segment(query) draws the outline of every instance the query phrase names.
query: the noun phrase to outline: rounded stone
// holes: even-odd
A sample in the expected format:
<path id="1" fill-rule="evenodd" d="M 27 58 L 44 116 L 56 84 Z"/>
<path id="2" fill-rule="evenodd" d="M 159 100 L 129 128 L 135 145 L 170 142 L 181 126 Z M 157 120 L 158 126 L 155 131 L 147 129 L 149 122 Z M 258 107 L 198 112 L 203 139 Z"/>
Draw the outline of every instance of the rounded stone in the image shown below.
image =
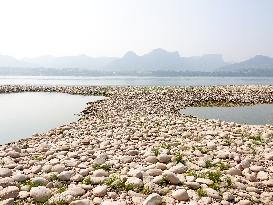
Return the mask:
<path id="1" fill-rule="evenodd" d="M 26 181 L 29 177 L 27 175 L 23 174 L 16 174 L 12 176 L 13 180 L 19 182 L 21 182 Z"/>
<path id="2" fill-rule="evenodd" d="M 147 174 L 151 176 L 158 176 L 162 174 L 164 172 L 160 169 L 150 169 L 146 171 L 146 175 Z"/>
<path id="3" fill-rule="evenodd" d="M 189 198 L 187 191 L 184 189 L 181 189 L 173 191 L 172 195 L 174 199 L 175 198 L 176 200 L 183 201 L 187 201 Z"/>
<path id="4" fill-rule="evenodd" d="M 156 156 L 149 156 L 144 160 L 147 162 L 155 164 L 157 161 L 158 163 L 158 160 Z"/>
<path id="5" fill-rule="evenodd" d="M 12 171 L 8 168 L 0 168 L 0 177 L 10 177 L 12 175 Z"/>
<path id="6" fill-rule="evenodd" d="M 50 197 L 51 196 L 51 192 L 50 189 L 47 188 L 43 186 L 40 186 L 36 187 L 32 187 L 30 191 L 30 195 L 35 201 L 39 202 L 43 202 L 47 201 Z"/>
<path id="7" fill-rule="evenodd" d="M 130 177 L 127 179 L 127 183 L 132 184 L 132 185 L 140 187 L 143 186 L 143 181 L 140 179 L 136 177 Z"/>
<path id="8" fill-rule="evenodd" d="M 109 175 L 108 172 L 102 169 L 97 169 L 99 170 L 95 170 L 93 173 L 93 176 L 96 177 L 107 177 Z"/>
<path id="9" fill-rule="evenodd" d="M 71 171 L 62 171 L 58 176 L 58 177 L 60 180 L 69 181 L 70 179 L 74 174 L 74 172 L 70 170 Z"/>
<path id="10" fill-rule="evenodd" d="M 101 197 L 105 196 L 107 193 L 107 186 L 105 185 L 100 185 L 102 186 L 98 186 L 93 189 L 93 192 L 94 196 Z"/>
<path id="11" fill-rule="evenodd" d="M 17 197 L 19 194 L 19 188 L 15 186 L 9 186 L 5 188 L 0 191 L 0 197 L 2 200 L 12 198 L 17 198 Z"/>
<path id="12" fill-rule="evenodd" d="M 156 193 L 153 193 L 151 194 L 147 197 L 143 203 L 143 205 L 161 205 L 162 203 L 162 199 L 160 195 Z"/>
<path id="13" fill-rule="evenodd" d="M 172 156 L 170 155 L 164 154 L 160 154 L 157 158 L 159 162 L 163 163 L 167 163 L 171 161 Z"/>
<path id="14" fill-rule="evenodd" d="M 70 205 L 90 205 L 90 201 L 87 199 L 83 199 L 81 200 L 76 200 L 71 202 Z"/>

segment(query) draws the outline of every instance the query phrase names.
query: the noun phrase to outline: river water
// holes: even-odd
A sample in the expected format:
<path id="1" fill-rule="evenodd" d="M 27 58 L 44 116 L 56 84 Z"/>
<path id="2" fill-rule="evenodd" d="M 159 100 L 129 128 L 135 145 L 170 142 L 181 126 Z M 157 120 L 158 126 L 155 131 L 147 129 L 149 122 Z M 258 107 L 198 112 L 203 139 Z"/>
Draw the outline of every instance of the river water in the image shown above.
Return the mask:
<path id="1" fill-rule="evenodd" d="M 83 110 L 87 102 L 102 99 L 102 97 L 73 95 L 57 93 L 16 93 L 14 94 L 0 94 L 0 144 L 11 142 L 26 137 L 30 137 L 33 133 L 40 132 L 44 132 L 52 128 L 78 120 L 78 114 Z M 81 77 L 47 76 L 0 76 L 0 85 L 14 84 L 27 85 L 88 85 L 139 86 L 195 86 L 218 85 L 226 85 L 230 84 L 237 85 L 273 85 L 273 77 L 180 77 L 147 77 L 125 76 Z M 198 108 L 188 108 L 182 111 L 185 114 L 197 116 L 203 118 L 219 119 L 228 121 L 232 121 L 240 123 L 257 124 L 273 124 L 273 105 L 255 105 L 257 106 L 246 107 L 224 108 L 211 107 L 207 108 L 202 107 Z"/>
<path id="2" fill-rule="evenodd" d="M 181 112 L 187 115 L 191 115 L 197 117 L 207 119 L 218 119 L 231 122 L 236 122 L 242 124 L 260 125 L 271 124 L 273 125 L 273 104 L 259 104 L 250 106 L 226 107 L 190 107 L 183 110 Z"/>
<path id="3" fill-rule="evenodd" d="M 99 96 L 88 96 L 72 95 L 60 93 L 34 93 L 31 92 L 27 93 L 0 94 L 0 144 L 11 142 L 26 137 L 30 137 L 33 133 L 40 132 L 44 132 L 55 127 L 75 121 L 79 118 L 78 114 L 83 110 L 87 102 L 98 100 L 104 98 Z"/>
<path id="4" fill-rule="evenodd" d="M 134 86 L 191 86 L 214 85 L 258 85 L 266 85 L 273 84 L 273 77 L 180 77 L 148 77 L 126 76 L 106 76 L 92 77 L 52 76 L 0 76 L 0 85 L 7 84 L 21 84 L 44 85 L 116 85 L 125 86 L 129 85 Z"/>

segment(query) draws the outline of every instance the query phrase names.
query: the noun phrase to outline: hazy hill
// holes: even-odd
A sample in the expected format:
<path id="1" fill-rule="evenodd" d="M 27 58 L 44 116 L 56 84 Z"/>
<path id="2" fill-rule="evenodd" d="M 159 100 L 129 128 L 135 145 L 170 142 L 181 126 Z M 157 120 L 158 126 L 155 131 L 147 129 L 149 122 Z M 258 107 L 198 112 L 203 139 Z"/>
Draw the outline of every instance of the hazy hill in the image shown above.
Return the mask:
<path id="1" fill-rule="evenodd" d="M 0 55 L 0 67 L 9 67 L 18 68 L 27 67 L 31 67 L 35 66 L 33 65 L 30 63 L 29 63 L 22 61 L 16 59 L 10 56 L 4 55 Z"/>
<path id="2" fill-rule="evenodd" d="M 205 54 L 207 55 L 200 56 L 186 57 L 182 58 L 182 62 L 183 66 L 186 70 L 193 71 L 203 71 L 210 72 L 215 70 L 228 64 L 225 62 L 224 61 L 222 55 L 218 54 Z"/>
<path id="3" fill-rule="evenodd" d="M 9 56 L 0 55 L 0 74 L 3 75 L 57 75 L 90 75 L 94 74 L 99 75 L 106 75 L 115 73 L 120 75 L 124 74 L 157 75 L 167 75 L 169 74 L 176 75 L 241 75 L 262 76 L 273 75 L 273 58 L 268 57 L 266 56 L 258 55 L 250 59 L 238 63 L 228 64 L 223 60 L 222 55 L 216 54 L 209 54 L 201 56 L 185 57 L 181 57 L 178 52 L 170 52 L 159 48 L 143 55 L 138 55 L 132 51 L 127 52 L 122 58 L 103 57 L 95 58 L 86 55 L 57 57 L 51 56 L 43 56 L 35 58 L 26 58 L 19 60 Z"/>
<path id="4" fill-rule="evenodd" d="M 237 72 L 242 71 L 249 71 L 259 69 L 272 69 L 273 71 L 273 58 L 261 55 L 256 55 L 256 56 L 247 60 L 241 62 L 228 65 L 221 68 L 219 68 L 223 71 Z"/>
<path id="5" fill-rule="evenodd" d="M 65 56 L 61 57 L 47 56 L 43 56 L 35 58 L 24 58 L 23 60 L 32 64 L 34 64 L 41 67 L 50 68 L 74 68 L 85 69 L 96 70 L 100 69 L 111 62 L 115 60 L 117 58 L 107 57 L 103 57 L 95 58 L 88 56 L 84 55 L 81 55 L 77 56 Z"/>
<path id="6" fill-rule="evenodd" d="M 143 73 L 143 72 L 158 71 L 211 71 L 228 64 L 224 62 L 224 61 L 221 55 L 215 54 L 210 54 L 201 56 L 191 57 L 180 57 L 179 52 L 169 52 L 162 49 L 156 49 L 148 53 L 141 56 L 136 55 L 135 53 L 131 51 L 127 53 L 121 58 L 114 61 L 105 66 L 105 70 L 120 71 L 137 71 Z"/>
<path id="7" fill-rule="evenodd" d="M 159 48 L 153 50 L 150 52 L 141 56 L 131 51 L 127 52 L 122 58 L 104 57 L 95 58 L 85 55 L 56 57 L 48 55 L 35 58 L 26 58 L 19 60 L 9 56 L 0 56 L 0 67 L 5 68 L 36 68 L 73 69 L 96 70 L 102 72 L 109 72 L 144 73 L 154 71 L 210 71 L 225 65 L 227 64 L 223 60 L 221 55 L 211 54 L 198 57 L 180 57 L 179 52 L 170 52 Z"/>
<path id="8" fill-rule="evenodd" d="M 148 53 L 141 56 L 136 55 L 134 52 L 130 51 L 126 53 L 123 57 L 112 62 L 105 66 L 103 69 L 105 69 L 108 71 L 114 71 L 125 72 L 132 71 L 143 72 L 147 72 L 157 70 L 181 70 L 182 68 L 182 64 L 181 59 L 178 53 L 179 52 L 169 52 L 162 49 L 156 49 Z"/>

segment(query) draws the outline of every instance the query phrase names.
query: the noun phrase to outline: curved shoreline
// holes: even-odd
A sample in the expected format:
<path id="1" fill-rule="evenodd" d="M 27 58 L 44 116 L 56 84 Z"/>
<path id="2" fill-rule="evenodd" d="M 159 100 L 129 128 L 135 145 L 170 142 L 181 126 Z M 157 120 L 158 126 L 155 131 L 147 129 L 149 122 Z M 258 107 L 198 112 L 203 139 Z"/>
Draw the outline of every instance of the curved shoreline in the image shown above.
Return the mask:
<path id="1" fill-rule="evenodd" d="M 102 95 L 109 98 L 104 100 L 90 103 L 83 111 L 81 117 L 78 121 L 20 141 L 0 146 L 0 160 L 3 174 L 0 173 L 0 196 L 3 200 L 13 198 L 17 203 L 30 204 L 40 200 L 55 204 L 61 201 L 74 204 L 80 203 L 75 200 L 82 200 L 86 203 L 121 204 L 147 204 L 151 201 L 162 201 L 168 204 L 177 204 L 181 201 L 203 204 L 211 202 L 226 204 L 234 203 L 243 204 L 249 204 L 255 201 L 259 204 L 270 204 L 273 199 L 273 150 L 272 125 L 242 125 L 220 121 L 200 119 L 182 115 L 178 111 L 183 107 L 189 106 L 222 104 L 227 105 L 267 103 L 273 103 L 273 86 L 240 86 L 180 87 L 126 87 L 72 86 L 8 86 L 0 86 L 0 93 L 23 92 L 57 92 L 86 95 Z M 38 193 L 36 185 L 41 186 L 43 198 Z M 115 186 L 111 181 L 119 182 L 120 187 Z M 113 174 L 120 176 L 113 179 Z M 59 187 L 64 187 L 61 192 Z M 217 173 L 219 177 L 215 179 Z"/>

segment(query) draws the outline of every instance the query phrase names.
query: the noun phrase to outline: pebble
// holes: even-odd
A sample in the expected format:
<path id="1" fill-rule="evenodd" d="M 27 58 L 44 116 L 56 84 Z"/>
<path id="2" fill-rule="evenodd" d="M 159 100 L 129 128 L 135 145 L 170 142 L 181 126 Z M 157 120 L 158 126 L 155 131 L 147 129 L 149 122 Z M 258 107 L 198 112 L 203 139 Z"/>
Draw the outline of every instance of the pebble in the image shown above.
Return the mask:
<path id="1" fill-rule="evenodd" d="M 107 192 L 107 186 L 103 185 L 99 186 L 98 186 L 93 189 L 93 192 L 94 196 L 101 197 L 105 196 Z"/>
<path id="2" fill-rule="evenodd" d="M 189 198 L 187 191 L 184 189 L 178 189 L 180 190 L 176 190 L 172 192 L 173 199 L 174 197 L 176 200 L 183 201 L 187 201 Z"/>
<path id="3" fill-rule="evenodd" d="M 273 93 L 273 86 L 250 86 L 172 87 L 111 87 L 83 86 L 8 86 L 0 85 L 0 93 L 33 91 L 60 92 L 73 94 L 96 95 L 108 95 L 104 100 L 88 103 L 80 116 L 79 120 L 50 130 L 44 133 L 35 134 L 30 138 L 4 145 L 0 145 L 0 192 L 15 198 L 8 199 L 22 204 L 26 203 L 33 204 L 40 202 L 76 204 L 117 204 L 121 205 L 137 203 L 142 204 L 194 204 L 249 204 L 249 201 L 266 204 L 270 204 L 272 200 L 273 174 L 272 139 L 273 127 L 269 125 L 250 125 L 207 119 L 202 119 L 177 113 L 181 108 L 189 106 L 209 106 L 213 103 L 226 103 L 230 102 L 242 104 L 273 103 L 273 97 L 267 93 Z M 117 176 L 118 187 L 105 186 L 105 180 L 111 181 L 113 176 Z M 213 180 L 219 180 L 220 191 L 213 190 Z M 253 139 L 260 135 L 264 142 L 258 143 Z M 197 196 L 203 190 L 209 196 L 201 197 Z M 95 170 L 95 165 L 100 165 L 101 169 Z M 219 173 L 220 177 L 210 173 Z M 133 190 L 125 190 L 132 186 Z M 34 187 L 38 184 L 44 186 Z"/>
<path id="4" fill-rule="evenodd" d="M 11 170 L 8 168 L 0 168 L 0 177 L 10 177 L 12 174 L 12 170 Z"/>
<path id="5" fill-rule="evenodd" d="M 83 199 L 81 200 L 76 200 L 71 202 L 70 205 L 90 205 L 90 201 L 87 199 Z"/>
<path id="6" fill-rule="evenodd" d="M 39 202 L 43 202 L 47 201 L 50 197 L 51 196 L 51 192 L 50 189 L 47 188 L 43 186 L 40 186 L 36 187 L 32 187 L 30 191 L 30 195 L 35 201 Z"/>
<path id="7" fill-rule="evenodd" d="M 9 186 L 5 188 L 3 188 L 0 192 L 0 198 L 2 199 L 17 198 L 17 197 L 19 194 L 19 188 L 15 186 Z"/>
<path id="8" fill-rule="evenodd" d="M 162 201 L 162 199 L 160 195 L 156 193 L 152 193 L 154 194 L 151 194 L 147 197 L 143 203 L 143 205 L 161 205 Z"/>

